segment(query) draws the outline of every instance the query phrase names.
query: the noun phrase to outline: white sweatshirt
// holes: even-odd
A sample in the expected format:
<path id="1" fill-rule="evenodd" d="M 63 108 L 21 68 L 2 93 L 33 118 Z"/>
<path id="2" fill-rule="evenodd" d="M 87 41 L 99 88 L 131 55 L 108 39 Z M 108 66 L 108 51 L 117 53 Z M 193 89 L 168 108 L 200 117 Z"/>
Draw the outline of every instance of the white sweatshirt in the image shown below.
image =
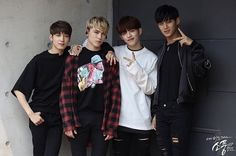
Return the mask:
<path id="1" fill-rule="evenodd" d="M 132 51 L 127 48 L 127 45 L 123 45 L 114 47 L 115 53 L 119 60 L 120 69 L 120 73 L 121 97 L 121 111 L 120 116 L 119 125 L 134 129 L 141 130 L 148 130 L 152 129 L 151 122 L 151 100 L 149 96 L 155 91 L 157 84 L 157 56 L 152 52 L 145 47 L 138 51 L 134 51 L 136 61 L 132 63 L 128 68 L 127 64 L 130 63 L 122 57 L 126 57 L 132 60 Z"/>

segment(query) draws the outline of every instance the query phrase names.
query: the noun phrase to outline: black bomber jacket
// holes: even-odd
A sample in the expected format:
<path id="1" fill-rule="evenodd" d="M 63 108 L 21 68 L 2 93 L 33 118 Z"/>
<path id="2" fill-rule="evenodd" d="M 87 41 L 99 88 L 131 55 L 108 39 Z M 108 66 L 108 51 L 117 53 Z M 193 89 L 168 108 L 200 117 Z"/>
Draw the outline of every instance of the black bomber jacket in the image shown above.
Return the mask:
<path id="1" fill-rule="evenodd" d="M 179 43 L 178 48 L 178 55 L 181 67 L 181 72 L 179 86 L 178 98 L 176 100 L 177 103 L 193 103 L 195 99 L 197 91 L 197 82 L 201 79 L 206 78 L 207 74 L 211 67 L 211 63 L 207 56 L 205 55 L 203 46 L 195 41 L 194 40 L 190 46 L 183 45 L 182 48 Z M 166 50 L 166 42 L 161 49 L 157 52 L 158 59 L 157 70 L 157 88 L 153 98 L 152 109 L 152 114 L 156 114 L 157 109 L 158 105 L 159 87 L 160 80 L 159 75 L 160 77 L 160 68 L 164 54 Z"/>

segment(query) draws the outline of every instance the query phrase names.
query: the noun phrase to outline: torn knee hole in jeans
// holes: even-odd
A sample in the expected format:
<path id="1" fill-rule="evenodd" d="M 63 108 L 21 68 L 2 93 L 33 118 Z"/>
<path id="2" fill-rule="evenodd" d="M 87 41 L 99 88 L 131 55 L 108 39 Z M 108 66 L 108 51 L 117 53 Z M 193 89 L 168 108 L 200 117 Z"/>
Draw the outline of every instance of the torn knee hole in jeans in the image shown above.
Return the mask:
<path id="1" fill-rule="evenodd" d="M 166 151 L 166 148 L 161 148 L 161 151 Z"/>
<path id="2" fill-rule="evenodd" d="M 114 141 L 119 141 L 117 142 L 123 141 L 123 139 L 119 139 L 115 138 Z"/>
<path id="3" fill-rule="evenodd" d="M 172 143 L 179 143 L 179 138 L 175 137 L 172 137 Z"/>
<path id="4" fill-rule="evenodd" d="M 142 138 L 137 140 L 141 141 L 145 141 L 150 139 L 148 138 Z"/>

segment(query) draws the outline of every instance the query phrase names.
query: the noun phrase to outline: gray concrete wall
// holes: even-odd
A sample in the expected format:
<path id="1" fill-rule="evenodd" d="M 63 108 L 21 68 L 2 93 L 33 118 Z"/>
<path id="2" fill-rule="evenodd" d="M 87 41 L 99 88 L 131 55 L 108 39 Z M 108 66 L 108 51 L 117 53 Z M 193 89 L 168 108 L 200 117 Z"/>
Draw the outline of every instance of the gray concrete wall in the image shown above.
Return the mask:
<path id="1" fill-rule="evenodd" d="M 16 99 L 11 95 L 10 90 L 26 65 L 34 55 L 48 48 L 49 39 L 48 41 L 49 32 L 48 30 L 51 23 L 60 19 L 68 21 L 73 26 L 73 33 L 71 43 L 82 42 L 85 38 L 85 21 L 92 16 L 99 15 L 107 17 L 110 22 L 112 22 L 112 0 L 0 0 L 0 35 L 1 33 L 0 42 L 0 76 L 0 156 L 32 156 L 31 136 L 28 127 L 28 119 L 25 113 L 18 103 Z M 70 156 L 69 147 L 65 138 L 63 138 L 63 142 L 60 154 L 60 156 Z M 111 32 L 108 37 L 108 41 L 111 41 Z"/>

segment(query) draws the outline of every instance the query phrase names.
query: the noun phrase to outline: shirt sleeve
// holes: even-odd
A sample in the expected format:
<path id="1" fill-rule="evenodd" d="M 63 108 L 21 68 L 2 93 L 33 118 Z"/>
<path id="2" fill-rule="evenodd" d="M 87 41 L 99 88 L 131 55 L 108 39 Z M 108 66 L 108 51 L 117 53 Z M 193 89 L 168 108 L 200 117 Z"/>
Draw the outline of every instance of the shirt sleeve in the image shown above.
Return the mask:
<path id="1" fill-rule="evenodd" d="M 59 101 L 60 111 L 63 123 L 64 132 L 65 131 L 74 130 L 76 126 L 74 119 L 73 110 L 74 109 L 73 106 L 73 70 L 74 66 L 73 65 L 73 59 L 76 57 L 68 55 L 65 63 L 65 67 L 62 82 L 61 87 L 61 91 Z"/>
<path id="2" fill-rule="evenodd" d="M 35 56 L 27 65 L 19 78 L 15 84 L 12 90 L 11 91 L 14 96 L 16 96 L 14 92 L 16 90 L 20 91 L 21 92 L 25 95 L 27 101 L 28 101 L 31 95 L 32 91 L 35 87 L 35 83 L 37 75 L 36 60 L 37 60 Z"/>
<path id="3" fill-rule="evenodd" d="M 113 51 L 114 53 L 114 50 L 112 46 L 108 43 L 107 42 L 103 42 L 103 44 L 101 46 L 102 50 L 103 48 L 106 53 L 109 51 Z"/>
<path id="4" fill-rule="evenodd" d="M 116 136 L 116 131 L 119 123 L 119 119 L 121 106 L 121 93 L 119 75 L 119 63 L 115 64 L 117 65 L 111 65 L 113 66 L 107 65 L 105 66 L 109 66 L 109 73 L 108 77 L 109 85 L 108 89 L 109 89 L 108 94 L 104 96 L 108 99 L 105 110 L 105 119 L 103 122 L 103 128 L 102 128 L 105 132 L 105 133 L 109 135 Z"/>
<path id="5" fill-rule="evenodd" d="M 150 95 L 155 92 L 155 91 L 157 84 L 157 58 L 156 58 L 151 65 L 149 70 L 147 71 L 146 71 L 141 67 L 137 61 L 134 61 L 131 65 L 127 67 L 127 69 L 133 76 L 138 85 L 142 90 L 145 94 Z"/>

